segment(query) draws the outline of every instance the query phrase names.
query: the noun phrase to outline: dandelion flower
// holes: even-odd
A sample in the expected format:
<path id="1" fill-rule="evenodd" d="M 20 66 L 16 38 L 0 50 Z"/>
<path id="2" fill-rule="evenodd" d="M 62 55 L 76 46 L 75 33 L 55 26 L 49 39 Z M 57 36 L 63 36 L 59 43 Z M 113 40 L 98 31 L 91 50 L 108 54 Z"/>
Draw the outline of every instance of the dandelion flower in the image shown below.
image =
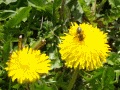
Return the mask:
<path id="1" fill-rule="evenodd" d="M 107 33 L 105 33 L 96 27 L 94 27 L 91 25 L 83 23 L 83 24 L 72 23 L 72 25 L 69 30 L 69 33 L 65 33 L 65 34 L 66 35 L 61 37 L 62 41 L 59 45 L 60 49 L 61 58 L 65 61 L 65 64 L 67 67 L 74 68 L 84 69 L 88 71 L 96 69 L 104 65 L 102 64 L 106 62 L 106 58 L 110 49 L 109 45 L 107 43 Z"/>
<path id="2" fill-rule="evenodd" d="M 7 67 L 5 68 L 8 72 L 8 76 L 12 78 L 12 80 L 13 82 L 16 78 L 19 83 L 32 82 L 40 78 L 40 74 L 47 74 L 50 69 L 50 59 L 49 61 L 48 56 L 45 55 L 47 54 L 40 54 L 42 53 L 38 50 L 32 50 L 31 48 L 25 47 L 27 48 L 22 48 L 24 49 L 20 50 L 13 52 L 11 56 L 9 61 L 7 63 Z"/>

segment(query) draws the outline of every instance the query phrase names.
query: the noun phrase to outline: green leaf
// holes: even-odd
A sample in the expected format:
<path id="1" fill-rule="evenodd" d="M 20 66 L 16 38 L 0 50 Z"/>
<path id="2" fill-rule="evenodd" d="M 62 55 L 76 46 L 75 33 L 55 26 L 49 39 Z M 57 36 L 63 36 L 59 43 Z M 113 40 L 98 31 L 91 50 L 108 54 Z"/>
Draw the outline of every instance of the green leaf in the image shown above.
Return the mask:
<path id="1" fill-rule="evenodd" d="M 12 86 L 12 88 L 17 89 L 20 87 L 20 84 L 16 84 Z"/>
<path id="2" fill-rule="evenodd" d="M 119 64 L 119 55 L 117 53 L 111 52 L 109 58 L 108 56 L 107 63 L 110 65 L 114 65 L 115 66 L 118 62 Z"/>
<path id="3" fill-rule="evenodd" d="M 0 41 L 2 41 L 4 37 L 3 28 L 2 24 L 1 26 L 0 24 Z"/>
<path id="4" fill-rule="evenodd" d="M 91 7 L 88 5 L 86 4 L 88 3 L 84 0 L 79 0 L 79 4 L 80 4 L 83 10 L 83 11 L 87 17 L 87 19 L 91 22 L 95 20 L 95 16 L 93 15 L 91 11 Z"/>
<path id="5" fill-rule="evenodd" d="M 16 13 L 14 17 L 11 17 L 13 18 L 8 21 L 7 22 L 5 25 L 7 27 L 11 27 L 12 28 L 19 24 L 23 19 L 27 18 L 31 9 L 31 7 L 21 7 L 20 9 L 16 11 Z"/>
<path id="6" fill-rule="evenodd" d="M 92 76 L 92 78 L 87 79 L 86 77 L 87 81 L 87 82 L 91 82 L 96 80 L 101 74 L 102 76 L 102 70 L 98 72 L 94 72 L 96 73 Z"/>
<path id="7" fill-rule="evenodd" d="M 37 10 L 42 11 L 40 10 L 45 10 L 47 7 L 46 1 L 44 0 L 28 0 L 29 7 L 30 6 L 37 8 Z"/>
<path id="8" fill-rule="evenodd" d="M 11 16 L 16 12 L 12 10 L 4 10 L 0 12 L 0 21 L 3 20 L 5 20 Z"/>
<path id="9" fill-rule="evenodd" d="M 8 4 L 18 1 L 16 0 L 0 0 L 0 4 L 3 3 Z"/>
<path id="10" fill-rule="evenodd" d="M 113 84 L 115 76 L 114 69 L 111 67 L 106 67 L 103 72 L 102 78 L 101 81 L 102 86 L 102 90 L 114 90 L 114 85 Z"/>
<path id="11" fill-rule="evenodd" d="M 3 38 L 4 34 L 0 32 L 0 42 Z"/>
<path id="12" fill-rule="evenodd" d="M 3 60 L 6 61 L 9 59 L 10 46 L 10 40 L 8 40 L 8 41 L 4 43 L 3 50 Z"/>
<path id="13" fill-rule="evenodd" d="M 53 6 L 55 9 L 60 6 L 61 2 L 61 0 L 54 0 Z"/>
<path id="14" fill-rule="evenodd" d="M 114 8 L 119 6 L 120 8 L 120 0 L 108 0 L 110 5 L 113 7 L 111 8 Z"/>
<path id="15" fill-rule="evenodd" d="M 115 7 L 115 0 L 108 0 L 111 6 L 114 7 Z"/>
<path id="16" fill-rule="evenodd" d="M 70 17 L 70 13 L 72 17 L 75 17 L 73 18 L 74 21 L 78 21 L 81 22 L 82 21 L 81 19 L 82 19 L 82 15 L 85 12 L 83 11 L 83 7 L 82 7 L 81 2 L 78 1 L 77 0 L 70 0 L 70 2 L 69 1 L 67 5 L 69 8 L 66 8 L 65 16 L 66 16 L 65 18 L 67 19 L 68 17 Z M 71 9 L 71 11 L 69 9 Z M 71 12 L 71 13 L 70 12 Z M 67 14 L 67 15 L 66 15 Z"/>
<path id="17" fill-rule="evenodd" d="M 40 87 L 36 87 L 35 90 L 57 90 L 57 88 L 56 87 L 51 85 L 52 86 L 48 86 L 44 83 L 44 84 L 38 86 Z"/>
<path id="18" fill-rule="evenodd" d="M 3 3 L 3 0 L 0 0 L 0 4 Z"/>
<path id="19" fill-rule="evenodd" d="M 29 1 L 35 5 L 38 6 L 43 6 L 44 5 L 46 1 L 44 0 L 27 0 Z"/>
<path id="20" fill-rule="evenodd" d="M 115 70 L 116 76 L 115 82 L 117 82 L 118 83 L 120 75 L 120 70 Z"/>

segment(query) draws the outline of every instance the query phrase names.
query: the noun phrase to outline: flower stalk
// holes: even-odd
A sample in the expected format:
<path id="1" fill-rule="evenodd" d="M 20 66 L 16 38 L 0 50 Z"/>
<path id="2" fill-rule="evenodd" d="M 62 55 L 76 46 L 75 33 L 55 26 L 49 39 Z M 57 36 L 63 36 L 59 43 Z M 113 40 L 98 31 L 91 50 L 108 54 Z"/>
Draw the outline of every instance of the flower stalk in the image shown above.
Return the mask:
<path id="1" fill-rule="evenodd" d="M 77 78 L 77 77 L 79 70 L 80 69 L 76 68 L 72 76 L 72 79 L 71 79 L 69 84 L 67 90 L 72 90 L 72 89 Z"/>

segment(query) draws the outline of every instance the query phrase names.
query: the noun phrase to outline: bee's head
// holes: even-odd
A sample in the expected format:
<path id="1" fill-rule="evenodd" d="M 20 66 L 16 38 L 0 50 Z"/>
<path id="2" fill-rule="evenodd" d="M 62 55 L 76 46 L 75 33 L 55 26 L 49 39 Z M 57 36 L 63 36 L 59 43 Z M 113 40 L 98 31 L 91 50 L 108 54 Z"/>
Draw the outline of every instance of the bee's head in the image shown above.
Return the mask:
<path id="1" fill-rule="evenodd" d="M 77 33 L 80 34 L 82 30 L 79 26 L 77 29 Z"/>

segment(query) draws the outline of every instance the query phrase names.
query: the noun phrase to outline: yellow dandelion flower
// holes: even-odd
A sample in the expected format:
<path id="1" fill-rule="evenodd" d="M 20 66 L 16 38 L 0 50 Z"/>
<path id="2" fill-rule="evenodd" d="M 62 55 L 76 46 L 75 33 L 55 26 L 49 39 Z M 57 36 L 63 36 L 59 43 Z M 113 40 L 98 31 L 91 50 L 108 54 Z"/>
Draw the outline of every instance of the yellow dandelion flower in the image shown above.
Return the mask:
<path id="1" fill-rule="evenodd" d="M 79 69 L 92 70 L 96 69 L 102 66 L 106 61 L 106 57 L 108 56 L 108 52 L 110 52 L 109 49 L 110 49 L 108 44 L 107 43 L 107 33 L 103 33 L 103 31 L 101 31 L 96 27 L 94 27 L 91 25 L 83 23 L 83 24 L 72 23 L 72 25 L 69 30 L 69 33 L 66 33 L 65 36 L 61 37 L 62 41 L 59 45 L 60 49 L 61 58 L 64 60 L 65 60 L 65 64 L 66 66 L 71 68 L 75 68 L 79 67 Z"/>
<path id="2" fill-rule="evenodd" d="M 50 69 L 50 59 L 49 61 L 48 56 L 45 55 L 47 54 L 40 54 L 42 53 L 38 50 L 34 50 L 30 48 L 26 47 L 27 48 L 22 48 L 24 49 L 20 50 L 13 52 L 11 56 L 9 61 L 7 63 L 7 67 L 5 68 L 8 72 L 8 76 L 12 78 L 12 80 L 13 82 L 16 78 L 19 83 L 32 82 L 40 78 L 40 74 L 44 74 L 48 73 L 48 72 Z"/>

